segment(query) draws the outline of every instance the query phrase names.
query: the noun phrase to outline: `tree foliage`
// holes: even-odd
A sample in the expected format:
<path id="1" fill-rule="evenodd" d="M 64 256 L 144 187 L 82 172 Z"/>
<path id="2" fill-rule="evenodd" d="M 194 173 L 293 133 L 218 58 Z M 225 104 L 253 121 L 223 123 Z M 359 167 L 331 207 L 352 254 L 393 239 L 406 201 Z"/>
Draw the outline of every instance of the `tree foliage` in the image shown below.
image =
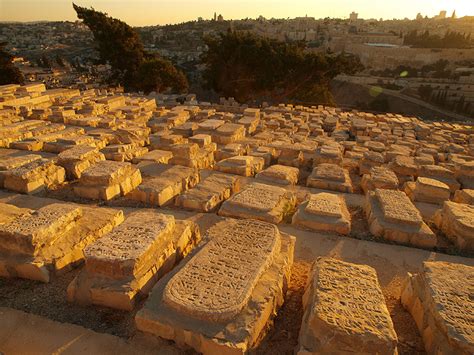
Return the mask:
<path id="1" fill-rule="evenodd" d="M 435 34 L 431 34 L 428 30 L 419 33 L 415 30 L 410 32 L 405 36 L 404 41 L 404 45 L 411 45 L 415 47 L 422 48 L 456 48 L 463 49 L 472 47 L 474 44 L 471 38 L 471 34 L 465 34 L 453 31 L 447 31 L 444 36 L 442 36 Z"/>
<path id="2" fill-rule="evenodd" d="M 140 66 L 137 75 L 137 79 L 143 91 L 148 92 L 155 91 L 160 92 L 164 91 L 169 87 L 176 92 L 185 92 L 188 88 L 188 83 L 185 75 L 175 67 L 168 61 L 161 58 L 152 58 L 144 61 Z"/>
<path id="3" fill-rule="evenodd" d="M 2 42 L 0 45 L 0 85 L 13 84 L 24 84 L 24 78 L 21 72 L 13 63 L 13 56 L 5 50 L 6 43 Z"/>
<path id="4" fill-rule="evenodd" d="M 153 91 L 164 91 L 170 88 L 186 91 L 188 86 L 186 78 L 183 73 L 174 67 L 172 63 L 154 54 L 146 52 L 139 34 L 131 27 L 123 21 L 110 17 L 107 14 L 72 4 L 78 16 L 92 31 L 99 55 L 102 63 L 108 63 L 112 68 L 112 81 L 124 85 L 125 89 L 131 91 L 135 90 L 148 92 Z M 147 78 L 144 83 L 143 73 L 160 75 L 160 77 Z M 158 86 L 152 86 L 154 82 Z"/>
<path id="5" fill-rule="evenodd" d="M 333 99 L 329 87 L 330 80 L 342 73 L 352 74 L 363 68 L 358 58 L 344 54 L 334 55 L 307 52 L 303 42 L 287 43 L 261 37 L 248 32 L 235 32 L 229 31 L 216 37 L 209 37 L 205 39 L 208 49 L 201 58 L 206 67 L 204 75 L 205 86 L 227 97 L 232 97 L 241 102 L 247 102 L 253 100 L 268 100 L 276 102 L 289 100 L 303 102 L 332 103 Z"/>

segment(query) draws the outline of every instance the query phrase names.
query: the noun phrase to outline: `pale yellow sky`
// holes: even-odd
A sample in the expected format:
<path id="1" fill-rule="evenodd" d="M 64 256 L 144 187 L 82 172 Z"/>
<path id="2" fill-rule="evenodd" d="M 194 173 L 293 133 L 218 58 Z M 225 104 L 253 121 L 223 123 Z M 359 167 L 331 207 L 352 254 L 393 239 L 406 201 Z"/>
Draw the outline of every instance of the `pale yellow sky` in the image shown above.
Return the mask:
<path id="1" fill-rule="evenodd" d="M 198 19 L 196 17 L 211 18 L 214 12 L 221 14 L 227 19 L 254 18 L 262 15 L 267 18 L 281 18 L 303 16 L 307 15 L 318 18 L 329 17 L 347 18 L 350 12 L 355 11 L 363 18 L 414 18 L 418 12 L 431 17 L 441 10 L 447 10 L 450 15 L 454 8 L 459 16 L 474 15 L 474 0 L 394 0 L 390 1 L 362 0 L 353 1 L 343 0 L 293 0 L 289 1 L 275 0 L 126 0 L 74 0 L 78 5 L 90 7 L 105 12 L 114 17 L 119 18 L 132 25 L 151 25 L 181 22 Z M 72 20 L 76 19 L 71 0 L 0 0 L 0 21 Z"/>

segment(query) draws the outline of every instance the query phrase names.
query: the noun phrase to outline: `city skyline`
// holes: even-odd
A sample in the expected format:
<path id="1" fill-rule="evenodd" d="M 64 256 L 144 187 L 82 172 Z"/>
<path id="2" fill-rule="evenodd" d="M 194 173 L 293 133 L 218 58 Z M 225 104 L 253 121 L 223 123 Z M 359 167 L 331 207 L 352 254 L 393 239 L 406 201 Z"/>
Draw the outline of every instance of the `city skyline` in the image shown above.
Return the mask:
<path id="1" fill-rule="evenodd" d="M 462 0 L 432 2 L 427 0 L 418 1 L 414 4 L 406 0 L 385 4 L 383 8 L 374 8 L 372 1 L 362 0 L 355 4 L 345 0 L 322 0 L 317 3 L 307 0 L 294 0 L 289 7 L 288 1 L 280 1 L 260 0 L 256 1 L 242 0 L 221 1 L 209 0 L 194 1 L 168 0 L 162 1 L 150 0 L 120 1 L 104 0 L 75 0 L 79 6 L 93 7 L 97 10 L 107 12 L 110 16 L 118 18 L 134 26 L 161 25 L 171 23 L 177 23 L 195 20 L 199 17 L 206 19 L 211 19 L 214 13 L 221 14 L 226 19 L 256 18 L 261 15 L 267 18 L 290 18 L 307 16 L 318 18 L 330 17 L 335 18 L 348 18 L 350 13 L 354 11 L 358 13 L 360 18 L 408 18 L 413 19 L 418 13 L 431 17 L 435 16 L 442 10 L 446 10 L 449 17 L 454 10 L 459 17 L 474 15 L 474 2 Z M 0 22 L 17 21 L 21 22 L 75 20 L 77 19 L 70 0 L 0 0 Z"/>

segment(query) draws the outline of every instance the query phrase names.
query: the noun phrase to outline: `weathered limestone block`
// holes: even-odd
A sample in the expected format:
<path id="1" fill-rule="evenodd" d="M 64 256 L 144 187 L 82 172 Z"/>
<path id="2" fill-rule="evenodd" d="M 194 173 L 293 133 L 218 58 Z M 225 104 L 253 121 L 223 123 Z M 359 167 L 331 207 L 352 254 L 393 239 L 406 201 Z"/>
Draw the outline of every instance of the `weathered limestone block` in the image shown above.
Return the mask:
<path id="1" fill-rule="evenodd" d="M 308 281 L 303 299 L 304 315 L 299 337 L 299 349 L 296 354 L 340 354 L 347 353 L 370 354 L 397 354 L 397 337 L 375 270 L 367 265 L 357 265 L 330 258 L 319 258 L 314 264 Z"/>
<path id="2" fill-rule="evenodd" d="M 422 271 L 415 275 L 409 274 L 402 291 L 401 301 L 405 308 L 410 312 L 416 323 L 428 354 L 455 354 L 466 355 L 474 353 L 474 304 L 472 300 L 474 285 L 474 267 L 446 262 L 424 262 Z"/>
<path id="3" fill-rule="evenodd" d="M 299 173 L 299 169 L 294 167 L 287 166 L 281 165 L 273 165 L 257 174 L 255 178 L 263 182 L 267 182 L 274 183 L 282 185 L 296 185 L 298 181 Z"/>
<path id="4" fill-rule="evenodd" d="M 170 270 L 196 245 L 200 237 L 198 229 L 194 223 L 187 221 L 176 221 L 172 215 L 165 215 L 153 210 L 142 210 L 131 214 L 122 224 L 100 239 L 84 249 L 85 261 L 85 267 L 68 287 L 68 300 L 84 304 L 93 304 L 125 310 L 132 310 L 139 294 L 146 295 L 157 280 Z"/>
<path id="5" fill-rule="evenodd" d="M 119 162 L 132 161 L 134 158 L 142 156 L 148 152 L 148 148 L 143 147 L 135 143 L 128 144 L 116 144 L 110 145 L 102 149 L 101 151 L 105 156 L 109 160 L 117 161 Z"/>
<path id="6" fill-rule="evenodd" d="M 322 189 L 342 192 L 351 193 L 353 192 L 353 188 L 351 179 L 347 170 L 335 164 L 324 163 L 316 166 L 313 170 L 311 175 L 307 178 L 307 186 Z"/>
<path id="7" fill-rule="evenodd" d="M 100 161 L 83 172 L 78 185 L 74 187 L 74 192 L 79 196 L 85 198 L 99 200 L 109 200 L 120 195 L 125 195 L 129 193 L 137 187 L 141 183 L 142 179 L 140 171 L 134 167 L 129 163 L 122 162 L 106 161 Z"/>
<path id="8" fill-rule="evenodd" d="M 304 162 L 304 155 L 302 151 L 298 149 L 293 149 L 289 148 L 287 149 L 282 149 L 278 157 L 278 164 L 281 165 L 294 167 L 298 168 L 303 166 Z"/>
<path id="9" fill-rule="evenodd" d="M 453 201 L 459 203 L 463 203 L 467 204 L 474 205 L 474 190 L 468 189 L 462 189 L 464 190 L 460 190 L 456 191 L 454 197 Z"/>
<path id="10" fill-rule="evenodd" d="M 385 158 L 383 154 L 377 152 L 371 151 L 363 153 L 363 157 L 360 161 L 359 166 L 359 172 L 362 176 L 362 174 L 367 174 L 370 172 L 371 168 L 380 166 L 384 164 L 385 162 Z"/>
<path id="11" fill-rule="evenodd" d="M 4 188 L 4 183 L 5 177 L 8 171 L 12 169 L 17 168 L 21 166 L 42 158 L 40 155 L 32 154 L 26 154 L 28 155 L 14 156 L 10 156 L 2 157 L 0 164 L 0 188 Z"/>
<path id="12" fill-rule="evenodd" d="M 248 150 L 246 146 L 242 144 L 236 143 L 232 143 L 224 146 L 220 148 L 215 153 L 215 157 L 216 161 L 220 161 L 229 158 L 237 156 L 242 156 L 247 154 Z"/>
<path id="13" fill-rule="evenodd" d="M 174 341 L 179 345 L 191 347 L 204 354 L 243 354 L 256 347 L 271 324 L 272 318 L 282 304 L 290 274 L 290 269 L 293 262 L 294 238 L 286 235 L 281 235 L 275 225 L 253 220 L 228 220 L 219 223 L 208 230 L 205 240 L 209 240 L 191 259 L 163 278 L 154 288 L 143 309 L 138 312 L 135 318 L 138 329 Z"/>
<path id="14" fill-rule="evenodd" d="M 173 157 L 169 160 L 169 164 L 186 166 L 191 168 L 202 169 L 211 168 L 214 162 L 214 157 L 213 152 L 209 152 L 207 149 L 201 148 L 195 143 L 187 143 L 181 144 L 171 145 L 169 149 L 173 152 Z"/>
<path id="15" fill-rule="evenodd" d="M 419 170 L 419 166 L 416 162 L 414 157 L 401 155 L 397 155 L 391 162 L 388 167 L 395 172 L 399 178 L 405 181 L 409 181 L 410 177 L 412 179 L 413 177 L 418 175 Z"/>
<path id="16" fill-rule="evenodd" d="M 176 198 L 176 206 L 188 209 L 204 212 L 210 212 L 216 210 L 221 203 L 240 190 L 240 179 L 234 176 L 221 174 L 213 174 L 202 181 L 192 189 L 185 192 Z"/>
<path id="17" fill-rule="evenodd" d="M 342 163 L 343 155 L 343 150 L 341 146 L 335 142 L 324 144 L 317 148 L 314 157 L 314 166 L 321 164 L 327 163 L 338 164 Z"/>
<path id="18" fill-rule="evenodd" d="M 310 194 L 309 199 L 300 205 L 292 220 L 292 224 L 317 231 L 335 232 L 341 234 L 349 235 L 351 228 L 351 216 L 346 205 L 344 198 L 341 196 L 329 193 Z"/>
<path id="19" fill-rule="evenodd" d="M 434 218 L 434 221 L 437 227 L 461 250 L 474 251 L 474 206 L 470 205 L 457 203 L 449 201 L 446 201 L 443 205 L 442 209 L 437 211 Z"/>
<path id="20" fill-rule="evenodd" d="M 23 193 L 34 193 L 46 188 L 63 183 L 65 180 L 66 174 L 64 168 L 55 165 L 53 161 L 46 159 L 37 159 L 31 162 L 10 170 L 5 173 L 4 178 L 4 187 L 10 190 Z"/>
<path id="21" fill-rule="evenodd" d="M 83 251 L 84 247 L 93 242 L 110 231 L 124 220 L 122 211 L 118 210 L 103 208 L 81 206 L 82 216 L 70 227 L 58 232 L 54 243 L 38 245 L 33 255 L 26 255 L 22 252 L 0 251 L 0 276 L 12 278 L 22 278 L 45 282 L 49 282 L 51 272 L 61 272 L 69 269 L 79 262 L 84 258 Z M 30 211 L 31 214 L 36 215 L 42 210 L 35 211 L 37 212 Z M 16 207 L 9 205 L 11 210 Z"/>
<path id="22" fill-rule="evenodd" d="M 385 167 L 379 166 L 371 168 L 369 173 L 363 175 L 361 183 L 361 187 L 364 192 L 367 193 L 367 191 L 377 189 L 375 188 L 398 190 L 399 182 L 396 174 L 392 171 Z"/>
<path id="23" fill-rule="evenodd" d="M 436 246 L 437 242 L 436 236 L 431 230 L 423 221 L 421 214 L 404 192 L 396 190 L 378 189 L 374 191 L 369 191 L 366 196 L 365 212 L 367 217 L 370 231 L 373 235 L 398 243 L 424 248 L 432 248 Z"/>
<path id="24" fill-rule="evenodd" d="M 451 193 L 453 193 L 458 190 L 459 190 L 461 186 L 459 182 L 456 180 L 454 172 L 444 167 L 436 165 L 422 165 L 419 174 L 420 177 L 425 177 L 434 179 L 442 182 L 449 186 Z"/>
<path id="25" fill-rule="evenodd" d="M 0 225 L 0 251 L 9 253 L 29 255 L 34 255 L 38 253 L 40 248 L 53 244 L 65 232 L 74 227 L 76 223 L 82 216 L 82 209 L 73 205 L 61 203 L 46 206 L 34 212 L 21 215 L 7 223 Z"/>
<path id="26" fill-rule="evenodd" d="M 93 165 L 100 161 L 105 160 L 105 157 L 97 148 L 88 146 L 76 146 L 60 153 L 57 158 L 57 164 L 63 167 L 66 171 L 67 177 L 72 180 L 81 178 L 82 172 L 89 168 Z"/>
<path id="27" fill-rule="evenodd" d="M 168 164 L 169 160 L 173 157 L 173 153 L 171 151 L 161 150 L 152 150 L 141 156 L 133 158 L 132 162 L 134 163 L 132 164 L 138 164 L 141 162 L 146 161 L 164 164 Z"/>
<path id="28" fill-rule="evenodd" d="M 473 161 L 469 161 L 457 162 L 455 165 L 455 174 L 458 181 L 460 182 L 463 189 L 474 189 L 474 159 Z"/>
<path id="29" fill-rule="evenodd" d="M 216 129 L 211 134 L 213 142 L 220 144 L 226 144 L 233 143 L 239 140 L 244 138 L 246 133 L 245 126 L 240 124 L 229 123 L 225 123 Z"/>
<path id="30" fill-rule="evenodd" d="M 412 201 L 443 205 L 444 201 L 449 200 L 450 196 L 450 191 L 449 186 L 442 182 L 434 179 L 423 177 L 419 177 L 415 183 L 411 182 L 407 182 L 405 185 L 405 191 Z"/>
<path id="31" fill-rule="evenodd" d="M 218 213 L 219 215 L 223 216 L 254 219 L 265 221 L 272 223 L 280 223 L 293 212 L 296 202 L 296 197 L 292 192 L 288 191 L 283 188 L 254 182 L 248 185 L 240 192 L 233 196 L 228 200 L 223 203 Z"/>
<path id="32" fill-rule="evenodd" d="M 162 206 L 173 202 L 176 196 L 198 184 L 199 180 L 199 174 L 197 170 L 187 167 L 177 165 L 173 166 L 162 165 L 162 166 L 151 165 L 143 169 L 145 176 L 147 168 L 157 167 L 156 175 L 154 172 L 151 177 L 146 177 L 138 187 L 125 197 L 129 199 L 142 202 L 148 205 L 155 206 Z"/>
<path id="33" fill-rule="evenodd" d="M 248 177 L 249 176 L 253 176 L 264 168 L 264 159 L 260 157 L 248 156 L 236 156 L 220 161 L 216 164 L 215 169 L 221 172 L 226 173 L 239 175 Z"/>

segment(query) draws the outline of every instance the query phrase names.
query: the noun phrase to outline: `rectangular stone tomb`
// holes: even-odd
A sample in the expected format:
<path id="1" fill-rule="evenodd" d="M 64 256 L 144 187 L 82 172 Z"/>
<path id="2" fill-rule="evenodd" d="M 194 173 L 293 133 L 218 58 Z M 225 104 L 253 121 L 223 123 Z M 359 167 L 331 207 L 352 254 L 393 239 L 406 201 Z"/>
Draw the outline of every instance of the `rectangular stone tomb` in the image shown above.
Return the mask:
<path id="1" fill-rule="evenodd" d="M 197 170 L 192 168 L 181 166 L 173 166 L 163 165 L 159 166 L 151 164 L 143 169 L 145 175 L 149 169 L 151 176 L 145 177 L 143 181 L 137 188 L 127 195 L 127 199 L 138 201 L 151 206 L 162 206 L 173 202 L 176 197 L 181 193 L 195 186 L 199 181 L 199 174 Z"/>
<path id="2" fill-rule="evenodd" d="M 64 168 L 57 165 L 51 160 L 45 159 L 36 159 L 28 163 L 13 169 L 7 171 L 4 175 L 4 188 L 13 191 L 23 193 L 35 193 L 45 189 L 62 183 L 65 181 L 66 175 Z"/>
<path id="3" fill-rule="evenodd" d="M 474 284 L 474 267 L 446 262 L 424 262 L 422 271 L 416 275 L 409 274 L 402 289 L 401 301 L 403 305 L 411 314 L 415 321 L 424 342 L 427 354 L 455 354 L 466 355 L 474 353 L 474 304 L 473 300 Z"/>
<path id="4" fill-rule="evenodd" d="M 273 165 L 262 171 L 256 175 L 256 179 L 264 182 L 275 183 L 281 185 L 296 185 L 298 181 L 299 173 L 299 169 L 295 167 L 286 166 L 282 165 Z"/>
<path id="5" fill-rule="evenodd" d="M 58 165 L 62 166 L 66 171 L 67 177 L 72 180 L 79 179 L 83 172 L 98 162 L 105 160 L 104 154 L 100 152 L 97 148 L 88 146 L 79 145 L 72 148 L 66 150 L 60 153 L 57 158 Z"/>
<path id="6" fill-rule="evenodd" d="M 100 161 L 83 172 L 79 181 L 78 185 L 74 186 L 74 193 L 80 197 L 96 200 L 109 200 L 120 195 L 126 195 L 134 189 L 141 183 L 142 179 L 140 171 L 134 167 L 130 163 L 110 161 Z"/>
<path id="7" fill-rule="evenodd" d="M 296 354 L 397 354 L 397 336 L 378 281 L 376 271 L 367 265 L 357 265 L 330 258 L 319 258 L 313 265 L 303 298 L 304 314 L 299 336 L 299 348 Z"/>
<path id="8" fill-rule="evenodd" d="M 264 168 L 264 159 L 260 157 L 246 156 L 236 156 L 234 157 L 228 158 L 220 161 L 216 164 L 215 169 L 221 172 L 226 173 L 239 175 L 247 177 L 253 176 Z"/>
<path id="9" fill-rule="evenodd" d="M 324 163 L 318 165 L 313 169 L 312 174 L 308 177 L 307 182 L 307 186 L 315 188 L 328 190 L 348 193 L 352 193 L 353 189 L 352 182 L 349 175 L 349 172 L 345 169 L 335 164 Z"/>
<path id="10" fill-rule="evenodd" d="M 124 310 L 133 310 L 138 295 L 146 295 L 157 280 L 170 270 L 196 245 L 200 238 L 199 231 L 194 223 L 187 221 L 175 221 L 174 217 L 162 214 L 152 210 L 143 210 L 131 214 L 122 224 L 99 240 L 84 249 L 85 266 L 81 272 L 71 283 L 68 288 L 68 300 L 82 304 L 94 304 Z"/>
<path id="11" fill-rule="evenodd" d="M 8 171 L 12 169 L 17 168 L 21 166 L 29 163 L 33 161 L 41 159 L 41 155 L 31 154 L 16 156 L 2 156 L 0 163 L 0 188 L 4 188 L 4 183 L 5 177 Z"/>
<path id="12" fill-rule="evenodd" d="M 434 248 L 437 244 L 437 238 L 433 232 L 423 221 L 421 214 L 404 192 L 396 190 L 378 189 L 374 191 L 369 191 L 366 196 L 365 211 L 369 226 L 370 232 L 374 235 L 381 238 L 398 243 L 423 248 Z"/>
<path id="13" fill-rule="evenodd" d="M 414 182 L 407 182 L 405 185 L 405 191 L 412 201 L 443 205 L 444 201 L 449 200 L 450 196 L 450 190 L 449 186 L 442 182 L 435 179 L 428 178 L 424 177 L 420 177 Z"/>
<path id="14" fill-rule="evenodd" d="M 281 235 L 276 225 L 254 220 L 226 220 L 215 225 L 208 230 L 205 240 L 210 241 L 193 254 L 192 258 L 157 283 L 145 305 L 137 314 L 135 320 L 138 329 L 175 342 L 180 346 L 188 346 L 204 354 L 243 354 L 256 347 L 268 329 L 274 315 L 282 304 L 286 290 L 285 286 L 289 280 L 292 265 L 295 239 L 286 235 Z"/>
<path id="15" fill-rule="evenodd" d="M 192 189 L 185 192 L 176 198 L 176 206 L 188 209 L 204 212 L 210 212 L 215 210 L 221 203 L 229 198 L 233 194 L 239 191 L 240 187 L 240 181 L 238 177 L 230 175 L 218 174 L 213 174 L 201 182 Z"/>
<path id="16" fill-rule="evenodd" d="M 310 195 L 309 199 L 298 207 L 297 211 L 293 217 L 292 224 L 305 228 L 317 231 L 332 232 L 346 235 L 350 233 L 351 227 L 351 216 L 345 202 L 344 197 L 329 193 L 320 193 Z"/>
<path id="17" fill-rule="evenodd" d="M 255 182 L 248 185 L 240 192 L 236 194 L 222 204 L 218 214 L 222 216 L 255 219 L 265 221 L 272 223 L 280 223 L 294 211 L 296 201 L 296 197 L 292 192 L 288 191 L 281 187 L 267 185 Z"/>
<path id="18" fill-rule="evenodd" d="M 102 236 L 124 220 L 122 211 L 102 208 L 81 206 L 72 204 L 54 203 L 34 211 L 0 203 L 0 276 L 7 277 L 17 277 L 49 282 L 50 272 L 66 270 L 83 259 L 83 248 Z"/>
<path id="19" fill-rule="evenodd" d="M 439 229 L 445 234 L 447 238 L 451 240 L 460 250 L 469 251 L 474 251 L 474 206 L 472 205 L 463 204 L 447 201 L 443 204 L 443 208 L 437 211 L 434 218 L 434 222 Z"/>
<path id="20" fill-rule="evenodd" d="M 381 167 L 372 167 L 369 173 L 363 175 L 361 182 L 361 188 L 365 193 L 370 190 L 375 190 L 376 188 L 397 190 L 399 186 L 398 176 L 391 170 L 385 167 L 379 166 Z"/>

